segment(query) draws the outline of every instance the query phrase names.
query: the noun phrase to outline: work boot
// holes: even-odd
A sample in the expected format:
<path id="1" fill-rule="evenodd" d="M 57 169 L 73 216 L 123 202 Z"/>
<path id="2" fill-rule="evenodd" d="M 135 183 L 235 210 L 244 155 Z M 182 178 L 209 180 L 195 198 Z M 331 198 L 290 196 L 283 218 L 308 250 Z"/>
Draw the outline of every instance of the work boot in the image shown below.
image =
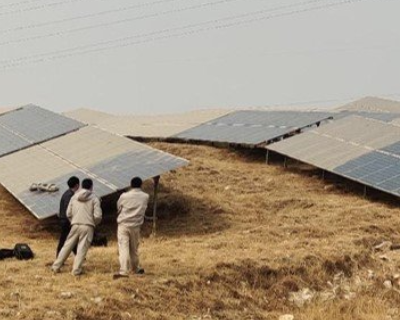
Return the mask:
<path id="1" fill-rule="evenodd" d="M 140 275 L 141 275 L 145 274 L 145 270 L 142 268 L 138 268 L 137 270 L 136 268 L 135 274 Z"/>

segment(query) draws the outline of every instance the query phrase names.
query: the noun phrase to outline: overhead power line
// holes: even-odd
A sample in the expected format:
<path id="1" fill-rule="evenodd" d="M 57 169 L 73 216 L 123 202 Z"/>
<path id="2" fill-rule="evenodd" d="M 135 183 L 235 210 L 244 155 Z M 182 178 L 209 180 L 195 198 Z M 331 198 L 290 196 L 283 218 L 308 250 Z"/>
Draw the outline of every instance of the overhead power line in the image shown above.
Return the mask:
<path id="1" fill-rule="evenodd" d="M 52 26 L 64 23 L 70 22 L 74 22 L 78 21 L 110 14 L 119 13 L 131 10 L 163 4 L 167 3 L 181 1 L 185 0 L 158 0 L 156 1 L 146 2 L 138 4 L 126 6 L 121 7 L 113 9 L 105 10 L 98 12 L 81 15 L 62 19 L 44 22 L 38 23 L 1 30 L 0 29 L 0 34 L 4 34 L 26 30 L 29 30 L 42 27 Z M 103 0 L 90 0 L 93 1 L 105 1 Z M 83 1 L 81 0 L 74 0 L 77 1 Z"/>
<path id="2" fill-rule="evenodd" d="M 29 37 L 11 40 L 0 42 L 0 46 L 22 43 L 44 39 L 52 37 L 64 36 L 90 30 L 118 25 L 130 22 L 142 20 L 180 13 L 193 10 L 206 8 L 219 5 L 224 4 L 240 1 L 243 0 L 219 0 L 217 1 L 207 2 L 196 5 L 175 9 L 164 11 L 143 15 L 138 16 L 130 18 L 116 20 L 109 22 L 97 24 L 93 24 L 88 26 L 81 27 L 58 31 L 36 36 Z M 324 0 L 317 0 L 320 1 L 326 1 Z"/>
<path id="3" fill-rule="evenodd" d="M 26 1 L 15 2 L 8 4 L 6 4 L 0 5 L 0 9 L 3 8 L 14 7 L 23 5 L 37 2 L 44 1 L 46 0 L 24 0 Z"/>
<path id="4" fill-rule="evenodd" d="M 73 3 L 79 2 L 98 1 L 107 1 L 105 0 L 60 0 L 60 1 L 49 3 L 38 4 L 30 7 L 18 9 L 10 10 L 11 11 L 0 12 L 0 16 L 7 16 L 24 13 L 27 12 L 35 11 L 50 8 L 52 8 Z M 31 2 L 38 2 L 38 0 L 34 0 L 36 1 L 28 1 Z"/>
<path id="5" fill-rule="evenodd" d="M 223 18 L 200 23 L 192 24 L 180 27 L 166 29 L 144 34 L 139 34 L 118 39 L 105 41 L 86 45 L 83 45 L 61 50 L 21 57 L 17 59 L 2 60 L 0 70 L 5 70 L 27 64 L 38 63 L 63 59 L 75 56 L 85 55 L 91 53 L 101 52 L 130 46 L 174 38 L 192 35 L 214 30 L 218 30 L 237 26 L 241 26 L 265 20 L 281 17 L 290 16 L 307 12 L 321 10 L 348 4 L 363 2 L 372 0 L 344 0 L 338 2 L 301 9 L 289 11 L 272 15 L 256 16 L 267 11 L 264 10 L 233 16 Z"/>

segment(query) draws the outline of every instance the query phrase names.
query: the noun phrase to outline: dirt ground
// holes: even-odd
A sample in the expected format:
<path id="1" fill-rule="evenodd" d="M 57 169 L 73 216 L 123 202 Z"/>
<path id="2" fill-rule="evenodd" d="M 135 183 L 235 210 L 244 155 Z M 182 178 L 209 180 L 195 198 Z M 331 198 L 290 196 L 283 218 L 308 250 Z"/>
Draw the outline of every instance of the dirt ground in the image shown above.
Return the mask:
<path id="1" fill-rule="evenodd" d="M 285 170 L 279 162 L 267 166 L 263 155 L 208 147 L 180 144 L 150 143 L 154 147 L 191 160 L 190 166 L 162 176 L 161 183 L 157 237 L 151 237 L 151 222 L 143 227 L 143 242 L 140 249 L 142 265 L 146 271 L 146 276 L 132 276 L 128 279 L 112 280 L 112 274 L 118 270 L 115 212 L 107 210 L 100 231 L 108 235 L 110 245 L 105 248 L 92 248 L 88 255 L 84 275 L 75 279 L 69 272 L 73 261 L 70 257 L 61 274 L 53 275 L 47 265 L 53 261 L 59 231 L 54 220 L 39 222 L 32 216 L 4 189 L 0 189 L 0 248 L 12 248 L 16 242 L 27 242 L 37 255 L 33 261 L 19 261 L 12 259 L 0 261 L 0 319 L 111 319 L 276 319 L 285 314 L 292 314 L 296 320 L 337 319 L 399 319 L 400 290 L 384 287 L 383 282 L 388 279 L 395 281 L 400 263 L 400 252 L 391 251 L 384 257 L 373 251 L 374 246 L 384 241 L 400 242 L 400 218 L 399 201 L 376 194 L 366 199 L 362 197 L 361 189 L 343 181 L 322 180 L 318 170 L 292 163 Z M 294 302 L 294 294 L 306 290 L 310 293 L 303 304 Z"/>

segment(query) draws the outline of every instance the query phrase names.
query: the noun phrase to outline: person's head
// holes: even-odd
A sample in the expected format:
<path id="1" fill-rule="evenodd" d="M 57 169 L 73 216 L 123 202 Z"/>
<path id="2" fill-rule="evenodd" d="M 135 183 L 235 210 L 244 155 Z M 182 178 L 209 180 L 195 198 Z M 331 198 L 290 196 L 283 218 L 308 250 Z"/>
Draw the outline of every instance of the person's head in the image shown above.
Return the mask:
<path id="1" fill-rule="evenodd" d="M 134 177 L 131 181 L 131 187 L 134 188 L 141 188 L 143 183 L 142 179 L 139 177 Z"/>
<path id="2" fill-rule="evenodd" d="M 69 188 L 74 191 L 78 190 L 79 189 L 80 179 L 75 176 L 71 176 L 73 177 L 70 177 L 67 183 Z"/>
<path id="3" fill-rule="evenodd" d="M 82 188 L 86 190 L 93 190 L 93 181 L 91 179 L 87 178 L 82 181 Z"/>

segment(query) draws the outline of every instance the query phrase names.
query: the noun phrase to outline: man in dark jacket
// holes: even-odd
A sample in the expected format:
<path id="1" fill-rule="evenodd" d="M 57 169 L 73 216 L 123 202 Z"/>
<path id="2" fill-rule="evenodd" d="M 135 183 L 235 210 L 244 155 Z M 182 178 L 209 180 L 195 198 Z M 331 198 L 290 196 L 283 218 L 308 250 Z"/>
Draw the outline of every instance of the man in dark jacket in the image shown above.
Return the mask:
<path id="1" fill-rule="evenodd" d="M 74 176 L 69 179 L 67 183 L 69 188 L 63 195 L 60 202 L 60 208 L 58 216 L 59 218 L 61 229 L 61 233 L 57 250 L 57 258 L 66 240 L 71 229 L 71 225 L 66 213 L 71 199 L 80 186 L 80 179 Z M 77 249 L 76 246 L 73 251 L 76 256 Z"/>

